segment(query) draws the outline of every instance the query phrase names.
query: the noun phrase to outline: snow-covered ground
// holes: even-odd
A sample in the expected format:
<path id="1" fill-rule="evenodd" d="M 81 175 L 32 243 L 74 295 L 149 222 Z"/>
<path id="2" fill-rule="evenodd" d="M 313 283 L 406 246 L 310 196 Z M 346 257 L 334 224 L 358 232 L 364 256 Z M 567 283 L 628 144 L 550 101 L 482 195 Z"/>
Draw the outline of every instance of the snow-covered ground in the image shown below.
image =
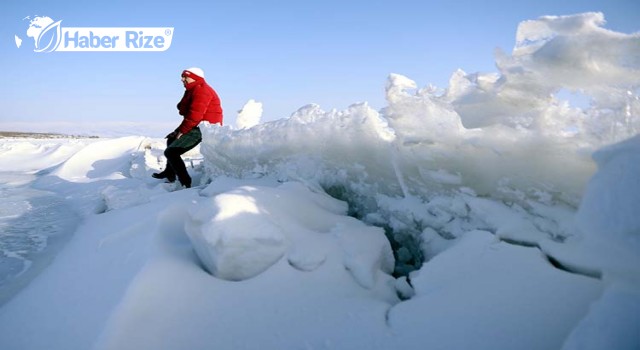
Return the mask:
<path id="1" fill-rule="evenodd" d="M 185 156 L 196 187 L 184 190 L 149 177 L 164 166 L 164 140 L 142 136 L 94 139 L 2 139 L 0 154 L 0 349 L 636 349 L 640 348 L 640 175 L 640 35 L 606 31 L 601 13 L 565 17 L 546 17 L 520 24 L 513 54 L 497 53 L 498 74 L 453 73 L 448 89 L 420 88 L 407 77 L 391 74 L 386 85 L 388 106 L 378 112 L 362 102 L 342 111 L 325 111 L 315 105 L 304 106 L 287 119 L 260 124 L 261 103 L 252 100 L 241 110 L 236 127 L 202 125 L 204 142 Z M 561 97 L 566 90 L 590 97 L 590 107 L 578 108 Z"/>

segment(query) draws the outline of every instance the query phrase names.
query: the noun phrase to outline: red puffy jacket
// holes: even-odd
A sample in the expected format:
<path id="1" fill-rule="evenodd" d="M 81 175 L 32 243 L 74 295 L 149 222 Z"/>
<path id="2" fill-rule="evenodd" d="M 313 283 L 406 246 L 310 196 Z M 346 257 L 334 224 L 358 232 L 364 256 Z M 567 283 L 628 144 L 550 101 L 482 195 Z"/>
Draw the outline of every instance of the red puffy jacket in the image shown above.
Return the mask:
<path id="1" fill-rule="evenodd" d="M 218 124 L 222 125 L 223 121 L 223 112 L 221 106 L 220 100 L 215 90 L 207 84 L 204 80 L 200 79 L 193 82 L 187 85 L 184 95 L 177 106 L 179 114 L 183 116 L 183 121 L 176 130 L 183 134 L 187 133 L 202 121 L 207 121 L 212 124 Z"/>

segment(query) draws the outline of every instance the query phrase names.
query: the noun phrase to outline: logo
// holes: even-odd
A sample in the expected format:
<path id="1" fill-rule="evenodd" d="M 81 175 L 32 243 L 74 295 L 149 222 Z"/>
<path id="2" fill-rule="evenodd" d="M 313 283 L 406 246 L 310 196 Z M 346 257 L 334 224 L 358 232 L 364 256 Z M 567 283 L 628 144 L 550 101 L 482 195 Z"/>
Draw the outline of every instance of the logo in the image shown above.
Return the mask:
<path id="1" fill-rule="evenodd" d="M 27 38 L 31 38 L 34 43 L 34 52 L 75 51 L 101 51 L 106 52 L 139 51 L 165 51 L 170 47 L 173 36 L 173 27 L 61 27 L 62 20 L 55 21 L 48 16 L 26 16 L 22 21 L 29 21 L 28 27 L 25 33 Z M 23 39 L 15 34 L 15 42 L 18 49 L 23 45 Z"/>

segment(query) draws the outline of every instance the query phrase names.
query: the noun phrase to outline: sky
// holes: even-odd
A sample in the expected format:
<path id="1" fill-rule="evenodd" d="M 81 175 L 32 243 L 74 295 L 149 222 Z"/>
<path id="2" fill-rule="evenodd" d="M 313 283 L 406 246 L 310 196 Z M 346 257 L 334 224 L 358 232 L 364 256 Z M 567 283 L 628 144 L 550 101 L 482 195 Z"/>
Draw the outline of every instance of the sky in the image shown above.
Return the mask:
<path id="1" fill-rule="evenodd" d="M 312 103 L 319 104 L 324 110 L 343 109 L 354 103 L 367 102 L 376 109 L 384 107 L 384 86 L 389 73 L 404 74 L 422 86 L 431 84 L 446 89 L 450 75 L 459 68 L 467 72 L 495 72 L 494 53 L 496 48 L 511 53 L 518 23 L 545 15 L 564 15 L 593 11 L 604 12 L 607 29 L 628 33 L 640 31 L 640 2 L 632 0 L 451 1 L 263 1 L 131 1 L 87 2 L 63 0 L 54 2 L 8 0 L 0 4 L 0 97 L 2 104 L 0 123 L 19 122 L 42 123 L 64 121 L 91 123 L 122 121 L 138 123 L 179 123 L 181 119 L 175 106 L 184 92 L 179 75 L 184 68 L 197 66 L 204 70 L 208 82 L 219 94 L 225 114 L 225 124 L 234 125 L 238 110 L 251 98 L 263 103 L 263 121 L 285 118 L 302 106 Z M 33 52 L 33 39 L 25 37 L 28 21 L 22 19 L 35 14 L 62 21 L 62 27 L 174 27 L 174 36 L 170 48 L 163 52 Z M 23 38 L 24 44 L 17 49 L 14 39 L 15 34 Z"/>

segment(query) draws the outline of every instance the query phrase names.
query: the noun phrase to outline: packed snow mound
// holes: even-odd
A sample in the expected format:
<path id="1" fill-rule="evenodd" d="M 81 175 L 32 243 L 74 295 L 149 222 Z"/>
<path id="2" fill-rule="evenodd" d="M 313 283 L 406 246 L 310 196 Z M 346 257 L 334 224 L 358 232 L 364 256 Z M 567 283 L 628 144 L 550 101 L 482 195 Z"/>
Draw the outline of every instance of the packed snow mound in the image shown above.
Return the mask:
<path id="1" fill-rule="evenodd" d="M 299 183 L 285 183 L 275 188 L 259 186 L 244 186 L 200 200 L 191 209 L 185 229 L 193 244 L 196 252 L 207 270 L 216 277 L 228 280 L 242 280 L 253 277 L 263 272 L 285 256 L 291 266 L 302 271 L 311 271 L 317 269 L 328 259 L 339 259 L 364 288 L 374 288 L 381 273 L 392 273 L 394 264 L 393 256 L 389 243 L 381 229 L 367 226 L 361 222 L 346 216 L 346 204 L 321 193 L 314 193 Z M 332 251 L 342 251 L 342 257 L 332 256 Z M 215 189 L 208 188 L 205 193 L 215 193 Z"/>
<path id="2" fill-rule="evenodd" d="M 283 255 L 286 248 L 285 236 L 281 231 L 278 226 L 262 215 L 253 197 L 248 194 L 254 188 L 242 188 L 233 193 L 221 194 L 210 202 L 198 203 L 196 209 L 191 212 L 190 219 L 186 225 L 186 231 L 193 242 L 194 248 L 207 270 L 215 276 L 226 280 L 243 280 L 254 276 L 262 272 L 279 260 Z"/>
<path id="3" fill-rule="evenodd" d="M 561 350 L 600 350 L 605 349 L 628 350 L 635 350 L 640 348 L 640 335 L 638 331 L 640 327 L 640 295 L 637 290 L 630 289 L 626 286 L 615 285 L 606 289 L 601 298 L 592 304 L 587 315 L 572 332 Z"/>
<path id="4" fill-rule="evenodd" d="M 108 179 L 123 179 L 129 176 L 129 171 L 131 167 L 131 159 L 136 152 L 142 149 L 143 143 L 147 138 L 138 136 L 133 136 L 122 138 L 101 140 L 88 145 L 68 159 L 58 168 L 52 174 L 70 182 L 90 182 Z"/>
<path id="5" fill-rule="evenodd" d="M 450 349 L 559 349 L 575 324 L 580 320 L 589 304 L 601 293 L 601 284 L 597 280 L 553 269 L 538 249 L 511 245 L 497 240 L 491 233 L 477 230 L 469 232 L 454 246 L 436 257 L 418 271 L 412 273 L 411 279 L 416 295 L 411 299 L 394 307 L 389 314 L 389 326 L 397 333 L 399 341 L 395 348 Z M 483 315 L 481 320 L 470 315 Z"/>
<path id="6" fill-rule="evenodd" d="M 88 144 L 95 141 L 91 139 L 74 140 L 70 142 L 62 143 L 51 140 L 33 139 L 27 141 L 23 139 L 4 139 L 0 147 L 0 168 L 5 170 L 16 171 L 34 171 L 49 168 L 59 164 L 65 161 Z"/>
<path id="7" fill-rule="evenodd" d="M 633 245 L 636 251 L 640 251 L 640 216 L 638 211 L 640 207 L 640 135 L 622 142 L 602 149 L 594 153 L 593 157 L 598 165 L 598 171 L 591 179 L 587 187 L 576 218 L 580 224 L 580 229 L 587 235 L 596 237 L 600 236 L 611 242 L 619 242 L 621 246 Z"/>
<path id="8" fill-rule="evenodd" d="M 640 207 L 640 180 L 637 176 L 640 172 L 640 135 L 627 140 L 604 148 L 594 153 L 593 157 L 598 164 L 598 170 L 587 186 L 583 200 L 575 216 L 575 235 L 561 247 L 548 242 L 543 244 L 543 250 L 555 255 L 558 249 L 565 251 L 561 254 L 556 254 L 562 263 L 573 266 L 579 270 L 588 271 L 602 276 L 610 283 L 622 283 L 640 290 L 640 219 L 637 212 Z"/>
<path id="9" fill-rule="evenodd" d="M 607 286 L 603 296 L 592 305 L 587 315 L 574 330 L 564 346 L 563 350 L 584 349 L 615 349 L 628 350 L 640 348 L 640 257 L 640 219 L 638 212 L 640 203 L 640 135 L 622 142 L 599 150 L 593 156 L 598 165 L 598 170 L 589 183 L 576 217 L 578 227 L 584 235 L 570 246 L 576 251 L 567 260 L 576 267 L 585 266 L 601 273 Z"/>

